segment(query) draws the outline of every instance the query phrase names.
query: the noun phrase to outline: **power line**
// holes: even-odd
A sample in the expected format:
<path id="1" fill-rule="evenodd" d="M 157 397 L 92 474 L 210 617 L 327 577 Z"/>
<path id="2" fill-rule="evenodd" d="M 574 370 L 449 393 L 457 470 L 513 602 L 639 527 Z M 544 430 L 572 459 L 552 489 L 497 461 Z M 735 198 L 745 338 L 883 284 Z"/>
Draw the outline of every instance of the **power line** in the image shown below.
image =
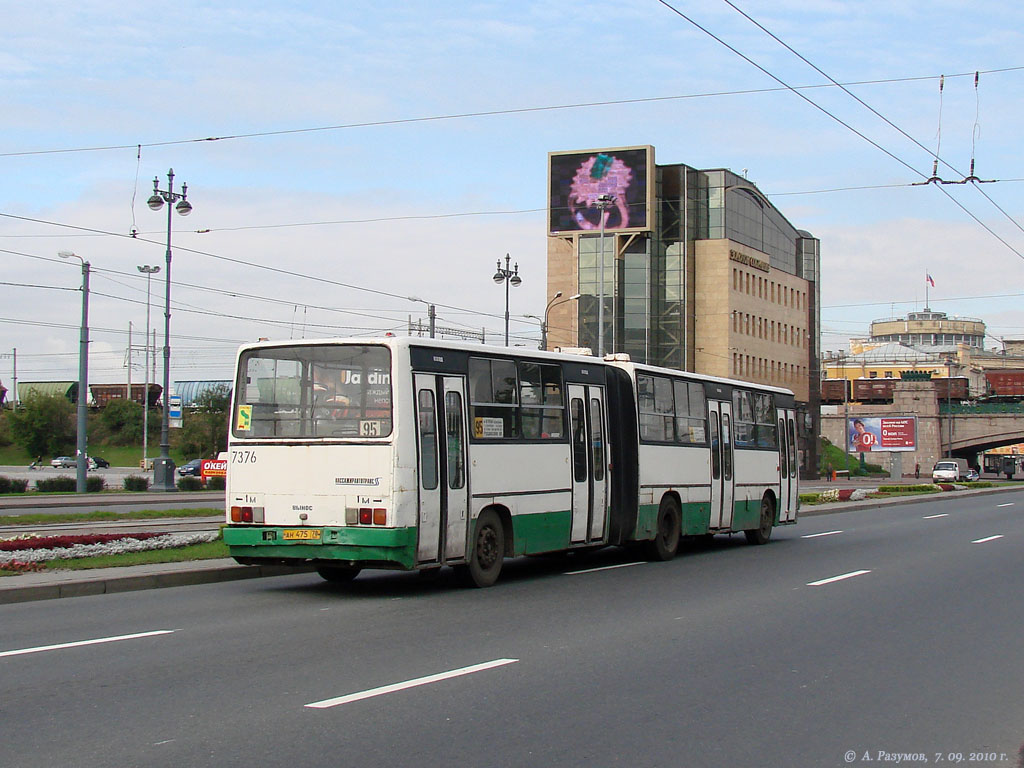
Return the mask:
<path id="1" fill-rule="evenodd" d="M 742 95 L 752 95 L 784 91 L 805 90 L 835 87 L 826 83 L 778 88 L 747 89 L 637 98 L 526 107 L 371 121 L 323 126 L 298 128 L 184 139 L 86 147 L 33 150 L 0 153 L 0 157 L 10 157 L 133 149 L 138 151 L 142 148 L 213 142 L 364 128 L 533 113 L 587 108 Z M 937 78 L 933 76 L 924 76 L 878 79 L 848 82 L 847 86 L 882 84 L 928 80 Z M 983 75 L 1022 70 L 1024 66 L 1018 66 L 981 71 Z M 948 78 L 973 76 L 975 72 L 944 75 Z"/>
<path id="2" fill-rule="evenodd" d="M 877 110 L 793 48 L 736 5 L 730 0 L 722 0 L 728 5 L 801 60 L 849 96 L 921 149 L 928 153 L 928 148 Z M 974 161 L 972 148 L 971 173 L 970 177 L 942 158 L 937 147 L 934 156 L 933 174 L 926 183 L 942 180 L 936 177 L 937 164 L 940 162 L 963 178 L 963 184 L 970 179 L 982 195 L 1017 228 L 1024 232 L 1024 228 L 986 193 L 978 186 L 979 181 L 974 174 Z M 977 93 L 979 73 L 975 73 L 975 90 Z M 941 110 L 940 112 L 939 136 L 941 137 Z M 943 82 L 944 78 L 940 78 L 940 95 Z M 977 129 L 977 115 L 974 128 Z M 1018 256 L 1024 257 L 1015 250 Z"/>
<path id="3" fill-rule="evenodd" d="M 879 144 L 855 128 L 796 89 L 712 32 L 673 6 L 666 0 L 657 0 L 664 6 L 769 77 L 774 80 L 818 110 L 891 158 L 921 177 L 927 179 L 926 175 L 895 154 Z M 989 227 L 944 189 L 941 185 L 938 189 L 957 206 L 994 237 L 1024 261 L 1024 255 L 1012 246 Z"/>

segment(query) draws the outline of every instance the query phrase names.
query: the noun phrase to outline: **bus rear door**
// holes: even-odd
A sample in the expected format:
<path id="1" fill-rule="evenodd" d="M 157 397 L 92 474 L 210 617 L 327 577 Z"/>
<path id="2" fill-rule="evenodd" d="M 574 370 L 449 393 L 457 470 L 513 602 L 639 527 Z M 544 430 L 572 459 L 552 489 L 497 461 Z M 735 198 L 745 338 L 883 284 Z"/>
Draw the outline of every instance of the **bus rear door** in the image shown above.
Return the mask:
<path id="1" fill-rule="evenodd" d="M 608 459 L 606 403 L 604 387 L 590 385 L 568 384 L 572 460 L 572 502 L 571 543 L 582 543 L 601 540 L 606 536 L 608 485 Z"/>
<path id="2" fill-rule="evenodd" d="M 796 418 L 795 411 L 791 409 L 785 410 L 779 409 L 778 414 L 778 440 L 780 483 L 779 516 L 780 522 L 795 522 L 797 513 L 799 492 L 796 435 Z"/>
<path id="3" fill-rule="evenodd" d="M 711 443 L 711 499 L 710 528 L 715 529 L 730 529 L 732 525 L 734 494 L 734 459 L 732 439 L 731 402 L 710 400 L 708 402 Z"/>
<path id="4" fill-rule="evenodd" d="M 465 558 L 469 507 L 469 493 L 467 477 L 467 418 L 465 402 L 465 381 L 463 377 L 416 373 L 413 379 L 416 394 L 419 495 L 417 560 L 421 563 L 444 563 L 451 560 L 458 561 Z"/>

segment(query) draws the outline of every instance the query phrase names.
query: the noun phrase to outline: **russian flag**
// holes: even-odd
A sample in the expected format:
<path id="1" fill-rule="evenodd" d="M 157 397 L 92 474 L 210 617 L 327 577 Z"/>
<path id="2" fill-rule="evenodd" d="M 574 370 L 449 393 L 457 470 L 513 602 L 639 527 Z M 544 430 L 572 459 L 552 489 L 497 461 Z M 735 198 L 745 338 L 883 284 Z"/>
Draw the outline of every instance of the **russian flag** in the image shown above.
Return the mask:
<path id="1" fill-rule="evenodd" d="M 929 283 L 931 287 L 935 287 L 935 283 L 933 279 L 930 275 L 931 274 L 926 274 L 926 279 L 928 283 Z"/>

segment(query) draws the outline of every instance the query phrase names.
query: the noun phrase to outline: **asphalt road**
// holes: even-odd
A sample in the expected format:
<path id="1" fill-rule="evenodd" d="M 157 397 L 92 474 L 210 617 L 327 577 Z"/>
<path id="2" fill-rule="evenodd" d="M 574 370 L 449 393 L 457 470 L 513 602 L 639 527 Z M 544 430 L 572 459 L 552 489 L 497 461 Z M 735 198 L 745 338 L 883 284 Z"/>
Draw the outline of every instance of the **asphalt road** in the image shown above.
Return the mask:
<path id="1" fill-rule="evenodd" d="M 738 536 L 687 549 L 670 563 L 644 563 L 617 549 L 580 557 L 522 559 L 509 563 L 498 586 L 488 590 L 460 589 L 446 572 L 433 579 L 410 574 L 365 573 L 347 588 L 332 587 L 312 574 L 0 606 L 0 765 L 7 766 L 435 766 L 833 766 L 915 762 L 1015 766 L 1024 736 L 1024 667 L 1021 661 L 1024 578 L 1020 555 L 1024 531 L 1024 493 L 1006 492 L 804 518 L 798 526 L 778 530 L 768 547 L 750 547 Z"/>

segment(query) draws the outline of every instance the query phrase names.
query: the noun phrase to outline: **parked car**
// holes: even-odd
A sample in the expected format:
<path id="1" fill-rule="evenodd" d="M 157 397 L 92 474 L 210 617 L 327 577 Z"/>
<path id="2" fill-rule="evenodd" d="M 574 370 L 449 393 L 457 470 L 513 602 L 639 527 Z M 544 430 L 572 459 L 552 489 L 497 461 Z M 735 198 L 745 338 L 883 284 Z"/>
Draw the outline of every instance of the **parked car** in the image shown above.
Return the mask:
<path id="1" fill-rule="evenodd" d="M 104 468 L 110 468 L 110 462 L 101 457 L 96 456 L 94 457 L 89 457 L 89 469 Z"/>
<path id="2" fill-rule="evenodd" d="M 959 480 L 960 476 L 960 468 L 957 462 L 953 460 L 945 460 L 943 461 L 938 461 L 934 466 L 932 473 L 932 478 L 933 482 L 938 482 L 942 481 L 949 482 L 955 482 Z"/>
<path id="3" fill-rule="evenodd" d="M 973 468 L 968 468 L 965 479 L 969 482 L 978 481 L 980 478 L 979 472 Z"/>
<path id="4" fill-rule="evenodd" d="M 198 476 L 201 471 L 201 465 L 202 459 L 194 459 L 189 461 L 177 469 L 180 476 Z"/>
<path id="5" fill-rule="evenodd" d="M 52 459 L 50 463 L 53 468 L 65 468 L 76 467 L 77 463 L 75 458 L 68 456 L 59 456 Z"/>

